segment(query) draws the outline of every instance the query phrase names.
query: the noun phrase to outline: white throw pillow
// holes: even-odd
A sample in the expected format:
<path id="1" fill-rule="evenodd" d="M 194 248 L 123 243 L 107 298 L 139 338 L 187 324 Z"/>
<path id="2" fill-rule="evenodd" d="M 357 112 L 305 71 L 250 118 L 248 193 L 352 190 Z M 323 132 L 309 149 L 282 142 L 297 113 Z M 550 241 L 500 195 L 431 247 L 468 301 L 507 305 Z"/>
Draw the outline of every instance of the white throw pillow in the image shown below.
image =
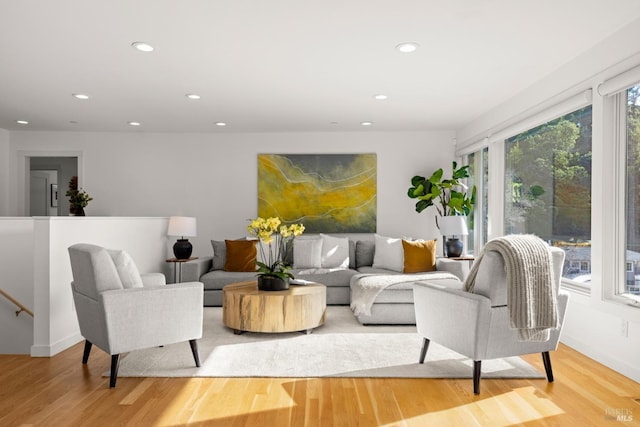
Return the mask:
<path id="1" fill-rule="evenodd" d="M 140 288 L 144 286 L 138 269 L 133 260 L 129 255 L 129 254 L 122 250 L 108 250 L 109 255 L 111 256 L 119 276 L 122 285 L 124 289 L 135 288 Z"/>
<path id="2" fill-rule="evenodd" d="M 377 235 L 374 236 L 375 240 L 375 250 L 373 262 L 373 268 L 385 269 L 400 272 L 402 272 L 404 267 L 404 256 L 403 252 L 402 239 L 398 238 L 393 238 Z"/>
<path id="3" fill-rule="evenodd" d="M 349 238 L 340 238 L 322 234 L 320 234 L 322 240 L 321 263 L 321 268 L 348 268 L 350 260 L 349 255 Z"/>
<path id="4" fill-rule="evenodd" d="M 313 239 L 294 239 L 293 252 L 294 268 L 298 269 L 313 268 L 321 268 L 321 258 L 322 240 L 318 237 Z"/>

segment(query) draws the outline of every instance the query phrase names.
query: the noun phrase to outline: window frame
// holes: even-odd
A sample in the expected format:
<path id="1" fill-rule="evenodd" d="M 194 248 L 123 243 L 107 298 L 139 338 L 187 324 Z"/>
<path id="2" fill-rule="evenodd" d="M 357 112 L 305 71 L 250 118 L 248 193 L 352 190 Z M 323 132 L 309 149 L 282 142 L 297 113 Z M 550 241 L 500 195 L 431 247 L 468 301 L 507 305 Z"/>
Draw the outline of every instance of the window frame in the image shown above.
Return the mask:
<path id="1" fill-rule="evenodd" d="M 489 172 L 489 154 L 490 148 L 486 145 L 482 145 L 474 151 L 471 151 L 463 155 L 460 161 L 466 165 L 470 165 L 469 159 L 472 155 L 474 162 L 473 169 L 476 176 L 479 172 L 480 176 L 473 177 L 473 183 L 476 187 L 476 203 L 474 207 L 474 217 L 473 240 L 474 245 L 473 254 L 477 256 L 487 242 L 485 238 L 486 232 L 484 222 L 484 216 L 486 213 L 487 223 L 490 217 L 488 211 L 488 206 L 485 206 L 483 194 L 490 186 L 488 185 L 489 177 L 485 186 L 484 175 L 485 171 Z M 486 150 L 487 155 L 486 162 L 484 155 Z M 467 245 L 467 240 L 464 245 Z"/>
<path id="2" fill-rule="evenodd" d="M 615 191 L 612 192 L 615 209 L 617 214 L 612 217 L 613 238 L 612 245 L 614 249 L 610 254 L 605 254 L 605 258 L 612 267 L 603 272 L 603 277 L 614 277 L 608 286 L 603 281 L 602 290 L 603 300 L 621 304 L 634 304 L 638 299 L 629 294 L 625 294 L 627 266 L 626 253 L 626 214 L 627 204 L 626 200 L 627 182 L 627 89 L 640 84 L 639 80 L 612 94 L 604 95 L 605 121 L 605 140 L 608 139 L 612 142 L 614 155 L 611 164 L 612 170 L 616 171 L 614 178 Z"/>

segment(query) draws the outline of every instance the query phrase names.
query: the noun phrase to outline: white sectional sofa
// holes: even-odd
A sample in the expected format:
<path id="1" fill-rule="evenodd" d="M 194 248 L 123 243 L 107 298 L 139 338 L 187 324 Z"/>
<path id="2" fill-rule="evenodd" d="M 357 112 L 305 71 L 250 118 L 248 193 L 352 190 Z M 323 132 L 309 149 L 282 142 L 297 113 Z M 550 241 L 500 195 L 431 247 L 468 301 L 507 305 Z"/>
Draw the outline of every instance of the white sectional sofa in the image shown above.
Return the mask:
<path id="1" fill-rule="evenodd" d="M 293 273 L 296 278 L 321 283 L 327 286 L 327 305 L 351 305 L 354 297 L 358 298 L 360 285 L 366 286 L 374 282 L 386 282 L 370 302 L 369 307 L 360 307 L 354 310 L 359 321 L 364 324 L 415 324 L 412 283 L 421 280 L 438 280 L 447 286 L 459 287 L 468 270 L 468 263 L 442 258 L 437 259 L 435 265 L 436 271 L 407 274 L 402 271 L 402 266 L 384 259 L 380 242 L 394 240 L 394 249 L 397 253 L 398 240 L 372 234 L 326 235 L 315 235 L 305 234 L 295 240 L 320 239 L 334 243 L 341 240 L 341 244 L 348 244 L 348 265 L 342 268 L 320 265 L 296 265 L 295 254 L 293 260 L 294 268 Z M 223 241 L 212 241 L 214 255 L 187 262 L 183 265 L 182 274 L 183 281 L 201 281 L 204 285 L 204 306 L 222 306 L 222 289 L 225 285 L 255 278 L 255 273 L 224 271 Z M 380 247 L 376 254 L 376 241 Z M 450 273 L 444 278 L 442 272 Z M 390 248 L 384 248 L 387 253 Z"/>

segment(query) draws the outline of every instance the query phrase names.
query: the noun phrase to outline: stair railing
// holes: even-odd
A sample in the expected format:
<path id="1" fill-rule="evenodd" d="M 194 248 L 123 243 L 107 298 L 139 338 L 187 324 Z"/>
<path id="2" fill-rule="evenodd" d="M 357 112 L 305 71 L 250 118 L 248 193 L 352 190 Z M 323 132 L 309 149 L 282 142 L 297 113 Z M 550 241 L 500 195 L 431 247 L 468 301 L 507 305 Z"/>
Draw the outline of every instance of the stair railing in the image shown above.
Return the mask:
<path id="1" fill-rule="evenodd" d="M 16 311 L 16 317 L 22 312 L 26 313 L 32 317 L 34 317 L 34 313 L 17 300 L 7 293 L 4 290 L 0 289 L 0 295 L 4 296 L 7 299 L 14 304 L 20 309 Z"/>

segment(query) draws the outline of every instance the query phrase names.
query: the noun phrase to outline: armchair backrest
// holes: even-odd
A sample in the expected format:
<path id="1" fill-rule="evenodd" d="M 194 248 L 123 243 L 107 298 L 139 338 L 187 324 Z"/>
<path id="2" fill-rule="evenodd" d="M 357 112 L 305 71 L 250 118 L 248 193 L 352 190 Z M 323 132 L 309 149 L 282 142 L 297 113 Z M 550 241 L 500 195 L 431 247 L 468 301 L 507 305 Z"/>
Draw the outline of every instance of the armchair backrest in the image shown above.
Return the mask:
<path id="1" fill-rule="evenodd" d="M 97 300 L 99 294 L 107 290 L 124 289 L 112 257 L 106 249 L 96 245 L 82 243 L 76 244 L 68 248 L 71 263 L 73 279 L 73 285 L 76 291 L 92 299 Z"/>
<path id="2" fill-rule="evenodd" d="M 507 305 L 507 285 L 505 263 L 500 253 L 493 251 L 487 251 L 483 256 L 476 277 L 473 292 L 484 296 L 490 299 L 492 306 L 496 306 Z M 559 289 L 565 256 L 565 252 L 561 249 L 556 247 L 549 247 L 552 259 L 554 286 L 557 294 Z"/>

